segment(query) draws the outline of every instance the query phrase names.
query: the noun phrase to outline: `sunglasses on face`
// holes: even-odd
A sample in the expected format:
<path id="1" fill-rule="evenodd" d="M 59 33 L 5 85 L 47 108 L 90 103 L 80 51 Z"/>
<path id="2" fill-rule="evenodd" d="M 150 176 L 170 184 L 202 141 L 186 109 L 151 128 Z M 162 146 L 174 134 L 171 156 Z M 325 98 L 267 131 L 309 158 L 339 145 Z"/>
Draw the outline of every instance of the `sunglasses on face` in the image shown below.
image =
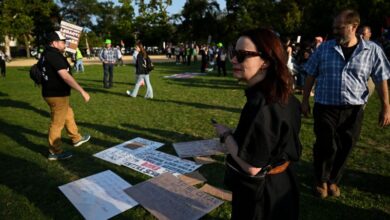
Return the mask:
<path id="1" fill-rule="evenodd" d="M 232 60 L 235 56 L 239 63 L 242 63 L 246 58 L 251 57 L 260 56 L 263 54 L 260 52 L 251 51 L 239 50 L 232 50 L 230 53 L 230 57 Z"/>

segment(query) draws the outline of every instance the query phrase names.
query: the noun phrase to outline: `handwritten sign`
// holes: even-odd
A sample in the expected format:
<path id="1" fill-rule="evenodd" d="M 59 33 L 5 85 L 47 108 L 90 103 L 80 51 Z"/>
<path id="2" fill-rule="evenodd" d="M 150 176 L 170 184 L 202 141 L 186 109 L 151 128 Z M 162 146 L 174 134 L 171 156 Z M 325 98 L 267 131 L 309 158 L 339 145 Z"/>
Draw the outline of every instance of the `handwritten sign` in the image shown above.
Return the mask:
<path id="1" fill-rule="evenodd" d="M 80 36 L 83 28 L 79 26 L 63 21 L 61 21 L 60 28 L 60 32 L 65 36 L 66 40 L 66 48 L 65 50 L 72 53 L 76 53 L 76 50 L 78 46 Z"/>
<path id="2" fill-rule="evenodd" d="M 97 220 L 110 218 L 139 204 L 126 194 L 123 190 L 132 186 L 128 183 L 111 171 L 109 170 L 63 185 L 58 187 L 83 216 L 86 219 Z"/>
<path id="3" fill-rule="evenodd" d="M 159 176 L 138 184 L 125 190 L 126 193 L 138 202 L 153 215 L 160 220 L 180 220 L 184 219 L 188 220 L 197 219 L 208 213 L 223 203 L 224 202 L 203 192 L 192 186 L 188 185 L 171 174 L 170 173 L 166 173 Z"/>
<path id="4" fill-rule="evenodd" d="M 221 143 L 220 143 L 219 139 L 207 139 L 209 140 L 204 140 L 185 142 L 173 143 L 173 146 L 175 150 L 179 157 L 183 158 L 188 157 L 205 156 L 221 154 L 226 153 L 226 147 Z"/>

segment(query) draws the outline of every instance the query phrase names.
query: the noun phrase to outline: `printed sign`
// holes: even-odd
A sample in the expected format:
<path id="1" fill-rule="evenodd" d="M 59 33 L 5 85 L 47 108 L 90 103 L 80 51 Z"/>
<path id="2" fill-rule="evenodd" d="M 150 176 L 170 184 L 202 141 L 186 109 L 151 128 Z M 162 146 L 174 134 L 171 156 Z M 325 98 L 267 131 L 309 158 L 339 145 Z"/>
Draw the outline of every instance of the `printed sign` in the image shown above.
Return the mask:
<path id="1" fill-rule="evenodd" d="M 224 202 L 207 194 L 192 186 L 188 185 L 171 174 L 170 173 L 166 173 L 159 176 L 138 184 L 125 190 L 126 193 L 138 202 L 153 215 L 160 220 L 193 220 L 198 219 L 211 211 L 223 203 Z"/>
<path id="2" fill-rule="evenodd" d="M 72 53 L 76 53 L 76 50 L 78 46 L 80 36 L 83 29 L 82 27 L 63 21 L 61 21 L 60 28 L 60 32 L 65 36 L 66 40 L 66 48 L 65 50 Z"/>
<path id="3" fill-rule="evenodd" d="M 226 149 L 224 145 L 225 144 L 220 143 L 219 139 L 208 139 L 210 140 L 205 140 L 193 141 L 187 142 L 173 143 L 173 146 L 178 156 L 182 158 L 189 157 L 206 156 L 220 154 L 226 153 Z"/>
<path id="4" fill-rule="evenodd" d="M 139 204 L 126 194 L 123 190 L 128 189 L 131 185 L 111 171 L 109 170 L 60 186 L 58 187 L 83 216 L 85 219 L 98 220 L 108 219 Z"/>

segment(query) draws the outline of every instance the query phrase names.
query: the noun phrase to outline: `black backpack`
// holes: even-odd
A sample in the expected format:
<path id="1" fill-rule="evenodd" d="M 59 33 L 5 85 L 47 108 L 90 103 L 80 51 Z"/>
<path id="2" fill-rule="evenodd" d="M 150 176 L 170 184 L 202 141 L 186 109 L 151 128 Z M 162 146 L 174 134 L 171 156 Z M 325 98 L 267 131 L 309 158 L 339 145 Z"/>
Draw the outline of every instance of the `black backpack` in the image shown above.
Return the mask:
<path id="1" fill-rule="evenodd" d="M 44 80 L 48 81 L 48 77 L 45 73 L 45 69 L 43 65 L 45 59 L 43 55 L 38 61 L 38 62 L 31 67 L 29 73 L 30 73 L 30 77 L 34 82 L 36 86 L 40 86 Z"/>
<path id="2" fill-rule="evenodd" d="M 146 68 L 147 72 L 152 72 L 150 71 L 154 70 L 154 66 L 150 58 L 149 59 L 149 55 L 145 60 L 146 64 L 145 70 Z"/>

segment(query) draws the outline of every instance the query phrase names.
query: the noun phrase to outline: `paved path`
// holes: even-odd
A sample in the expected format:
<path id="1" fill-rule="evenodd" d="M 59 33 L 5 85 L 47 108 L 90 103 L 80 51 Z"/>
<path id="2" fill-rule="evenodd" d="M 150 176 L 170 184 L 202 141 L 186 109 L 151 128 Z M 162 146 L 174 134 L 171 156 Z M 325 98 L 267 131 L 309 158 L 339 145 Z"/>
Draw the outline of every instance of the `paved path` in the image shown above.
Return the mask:
<path id="1" fill-rule="evenodd" d="M 34 58 L 26 59 L 28 58 L 17 58 L 10 61 L 12 62 L 6 63 L 7 67 L 18 66 L 31 66 L 37 62 L 38 61 Z M 175 59 L 167 59 L 165 55 L 152 55 L 150 56 L 152 60 L 152 61 L 156 63 L 167 62 L 175 62 Z M 101 64 L 100 60 L 99 59 L 95 57 L 95 58 L 88 59 L 83 57 L 83 61 L 84 65 Z M 131 55 L 124 55 L 123 58 L 124 64 L 132 64 L 133 60 Z"/>

